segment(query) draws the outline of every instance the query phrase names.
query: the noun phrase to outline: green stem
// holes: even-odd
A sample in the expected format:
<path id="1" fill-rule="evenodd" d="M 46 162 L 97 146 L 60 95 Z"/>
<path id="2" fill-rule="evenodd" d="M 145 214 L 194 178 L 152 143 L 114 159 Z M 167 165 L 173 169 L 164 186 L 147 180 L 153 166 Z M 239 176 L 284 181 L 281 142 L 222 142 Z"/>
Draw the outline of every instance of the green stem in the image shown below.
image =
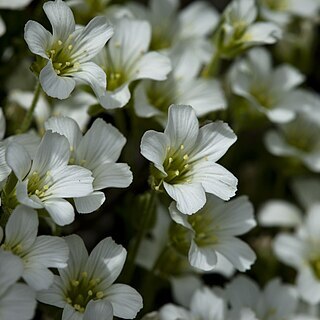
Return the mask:
<path id="1" fill-rule="evenodd" d="M 156 199 L 156 191 L 151 190 L 150 195 L 145 208 L 142 213 L 142 218 L 141 225 L 139 229 L 138 233 L 134 239 L 131 247 L 129 248 L 126 269 L 124 274 L 125 278 L 125 282 L 130 283 L 135 269 L 135 263 L 136 257 L 142 241 L 144 238 L 147 232 L 153 217 L 154 207 Z"/>
<path id="2" fill-rule="evenodd" d="M 32 123 L 33 115 L 35 109 L 40 95 L 41 89 L 40 82 L 38 81 L 36 86 L 34 96 L 31 105 L 26 114 L 22 123 L 19 133 L 23 133 L 27 131 Z"/>
<path id="3" fill-rule="evenodd" d="M 213 55 L 211 60 L 208 65 L 206 65 L 201 74 L 202 77 L 205 78 L 210 78 L 216 76 L 219 70 L 220 64 L 220 55 L 219 51 L 216 51 Z"/>

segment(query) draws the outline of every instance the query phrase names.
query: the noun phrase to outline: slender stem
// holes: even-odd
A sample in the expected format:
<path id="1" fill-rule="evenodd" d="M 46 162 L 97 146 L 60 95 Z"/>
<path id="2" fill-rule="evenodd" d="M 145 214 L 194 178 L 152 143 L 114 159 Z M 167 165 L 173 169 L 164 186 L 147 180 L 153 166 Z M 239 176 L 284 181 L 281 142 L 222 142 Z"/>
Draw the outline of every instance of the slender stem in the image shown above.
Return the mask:
<path id="1" fill-rule="evenodd" d="M 142 241 L 146 234 L 150 225 L 151 220 L 153 216 L 154 207 L 156 199 L 156 191 L 152 190 L 151 189 L 150 196 L 147 201 L 146 208 L 143 213 L 141 224 L 138 233 L 134 239 L 131 247 L 128 252 L 127 264 L 124 276 L 127 283 L 130 283 L 135 269 L 135 263 L 136 257 Z"/>
<path id="2" fill-rule="evenodd" d="M 31 124 L 33 118 L 33 114 L 35 109 L 40 95 L 41 89 L 40 82 L 38 81 L 36 86 L 34 96 L 31 105 L 26 114 L 22 123 L 19 133 L 23 133 L 27 131 L 29 128 Z"/>
<path id="3" fill-rule="evenodd" d="M 216 76 L 219 70 L 220 62 L 220 55 L 219 51 L 216 51 L 213 55 L 211 60 L 208 65 L 206 65 L 201 74 L 202 77 L 204 78 L 208 78 Z"/>

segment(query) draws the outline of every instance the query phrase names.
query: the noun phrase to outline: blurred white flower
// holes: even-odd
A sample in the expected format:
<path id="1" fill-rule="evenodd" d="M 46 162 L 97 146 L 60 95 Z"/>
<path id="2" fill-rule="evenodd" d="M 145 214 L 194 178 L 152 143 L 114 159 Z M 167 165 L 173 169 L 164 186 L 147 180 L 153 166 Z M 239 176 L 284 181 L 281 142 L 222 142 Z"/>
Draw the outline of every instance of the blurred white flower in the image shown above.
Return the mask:
<path id="1" fill-rule="evenodd" d="M 248 52 L 247 57 L 235 63 L 230 73 L 230 82 L 233 93 L 245 98 L 254 108 L 263 113 L 273 122 L 282 123 L 290 121 L 294 118 L 297 111 L 301 111 L 306 104 L 306 97 L 304 91 L 294 89 L 303 82 L 305 77 L 298 70 L 291 66 L 283 64 L 274 69 L 272 67 L 271 55 L 266 49 L 260 48 L 254 48 Z"/>
<path id="2" fill-rule="evenodd" d="M 149 0 L 149 8 L 140 4 L 132 2 L 128 4 L 128 8 L 132 11 L 134 16 L 139 19 L 148 20 L 152 29 L 151 43 L 150 45 L 152 50 L 161 50 L 161 52 L 168 53 L 172 51 L 183 49 L 188 60 L 190 69 L 196 68 L 197 69 L 204 63 L 209 63 L 213 50 L 213 46 L 207 38 L 212 32 L 218 23 L 219 15 L 215 9 L 207 3 L 203 1 L 195 1 L 185 8 L 179 11 L 179 0 Z"/>
<path id="3" fill-rule="evenodd" d="M 43 58 L 39 78 L 42 88 L 49 96 L 61 99 L 67 99 L 75 87 L 76 82 L 85 83 L 91 86 L 98 98 L 105 94 L 106 78 L 104 71 L 94 63 L 90 61 L 103 47 L 113 34 L 113 29 L 107 22 L 106 18 L 101 16 L 96 17 L 90 21 L 86 27 L 80 27 L 76 29 L 73 13 L 66 3 L 61 0 L 45 2 L 43 8 L 52 26 L 52 34 L 41 25 L 34 21 L 28 21 L 25 27 L 25 39 L 31 52 Z"/>
<path id="4" fill-rule="evenodd" d="M 215 162 L 221 158 L 232 144 L 236 141 L 236 136 L 226 123 L 219 121 L 205 125 L 199 129 L 199 123 L 194 110 L 191 106 L 177 105 L 172 105 L 169 109 L 168 123 L 163 133 L 150 130 L 145 133 L 141 141 L 141 152 L 144 157 L 154 164 L 151 170 L 152 182 L 152 186 L 156 191 L 163 187 L 170 197 L 176 201 L 178 210 L 185 214 L 192 214 L 196 212 L 204 206 L 206 202 L 206 198 L 205 193 L 212 193 L 225 200 L 227 200 L 234 195 L 236 190 L 237 180 L 232 174 L 220 165 Z"/>
<path id="5" fill-rule="evenodd" d="M 274 22 L 282 26 L 287 24 L 292 21 L 296 17 L 300 17 L 306 19 L 316 18 L 320 7 L 319 1 L 315 0 L 305 0 L 302 2 L 298 0 L 259 0 L 260 10 L 262 18 L 266 20 Z"/>
<path id="6" fill-rule="evenodd" d="M 182 50 L 172 50 L 169 56 L 171 59 L 173 70 L 169 75 L 167 80 L 161 81 L 155 81 L 145 80 L 140 82 L 135 89 L 134 98 L 134 104 L 135 110 L 138 116 L 143 118 L 154 117 L 165 126 L 167 119 L 168 108 L 172 104 L 183 104 L 192 105 L 198 117 L 202 117 L 210 112 L 227 108 L 224 93 L 218 80 L 198 78 L 199 69 L 192 63 L 188 57 L 189 48 L 185 45 Z"/>
<path id="7" fill-rule="evenodd" d="M 297 293 L 294 287 L 290 285 L 284 284 L 278 279 L 274 279 L 268 282 L 264 289 L 262 291 L 255 282 L 248 277 L 241 275 L 233 279 L 226 287 L 226 296 L 231 306 L 231 313 L 235 317 L 231 319 L 239 319 L 239 315 L 245 313 L 250 314 L 251 319 L 277 320 L 288 319 L 294 315 L 298 301 Z M 248 318 L 244 317 L 243 320 L 247 320 Z"/>
<path id="8" fill-rule="evenodd" d="M 298 273 L 296 281 L 298 290 L 301 297 L 306 301 L 312 304 L 316 304 L 320 302 L 320 236 L 319 232 L 320 224 L 320 204 L 314 204 L 308 211 L 303 224 L 299 226 L 294 234 L 282 233 L 276 236 L 274 243 L 274 250 L 279 260 L 288 265 L 296 269 Z"/>
<path id="9" fill-rule="evenodd" d="M 124 163 L 116 163 L 126 142 L 125 138 L 116 128 L 100 119 L 96 119 L 87 133 L 83 136 L 79 127 L 73 119 L 65 117 L 51 117 L 45 124 L 46 131 L 47 129 L 65 136 L 68 140 L 70 144 L 70 153 L 69 164 L 74 164 L 89 169 L 92 173 L 93 179 L 93 192 L 87 196 L 74 198 L 75 205 L 78 212 L 83 213 L 88 213 L 96 210 L 105 202 L 105 194 L 99 190 L 111 187 L 124 188 L 129 186 L 132 181 L 132 174 L 128 165 Z"/>
<path id="10" fill-rule="evenodd" d="M 320 116 L 313 112 L 298 113 L 295 119 L 288 123 L 283 124 L 279 124 L 277 129 L 272 129 L 265 134 L 265 145 L 269 152 L 276 156 L 289 157 L 295 158 L 299 160 L 310 170 L 316 172 L 320 172 L 320 142 L 318 138 L 320 133 Z"/>
<path id="11" fill-rule="evenodd" d="M 6 158 L 7 163 L 18 179 L 15 191 L 16 201 L 29 207 L 37 209 L 45 209 L 57 225 L 65 225 L 71 223 L 74 219 L 74 211 L 73 207 L 68 201 L 62 198 L 69 198 L 86 196 L 93 192 L 91 171 L 81 167 L 73 165 L 68 165 L 70 154 L 70 147 L 67 139 L 59 134 L 47 131 L 42 139 L 40 144 L 37 149 L 33 161 L 30 157 L 29 154 L 23 146 L 18 143 L 13 142 L 7 147 Z"/>
<path id="12" fill-rule="evenodd" d="M 139 293 L 130 286 L 122 284 L 113 284 L 119 275 L 123 267 L 126 257 L 126 251 L 121 245 L 117 245 L 111 238 L 106 238 L 98 243 L 89 256 L 82 239 L 76 235 L 72 235 L 65 238 L 69 246 L 70 254 L 67 267 L 59 270 L 59 276 L 55 276 L 53 287 L 38 293 L 38 300 L 44 303 L 56 306 L 63 309 L 62 320 L 77 319 L 81 320 L 104 319 L 110 318 L 99 317 L 94 311 L 90 311 L 93 317 L 88 317 L 87 314 L 94 303 L 97 310 L 109 308 L 111 303 L 114 316 L 126 319 L 134 319 L 137 313 L 142 307 L 142 299 Z"/>
<path id="13" fill-rule="evenodd" d="M 277 25 L 267 22 L 255 22 L 258 12 L 256 4 L 254 0 L 233 0 L 226 8 L 222 16 L 221 21 L 215 35 L 215 42 L 219 54 L 226 58 L 232 58 L 250 47 L 265 44 L 274 44 L 282 35 L 282 31 Z"/>
<path id="14" fill-rule="evenodd" d="M 187 320 L 224 320 L 226 316 L 226 304 L 224 300 L 207 287 L 203 287 L 196 290 L 193 295 L 191 299 L 190 306 L 190 310 L 171 304 L 168 304 L 162 307 L 159 311 L 159 320 L 178 320 L 182 319 Z"/>
<path id="15" fill-rule="evenodd" d="M 13 254 L 4 251 L 0 248 L 0 316 L 1 320 L 30 320 L 34 317 L 36 305 L 35 294 L 31 288 L 24 284 L 20 283 L 16 283 L 20 278 L 23 272 L 23 264 L 21 260 Z"/>
<path id="16" fill-rule="evenodd" d="M 196 268 L 206 271 L 213 270 L 222 255 L 237 269 L 243 272 L 249 269 L 256 259 L 256 255 L 248 245 L 237 237 L 244 234 L 253 228 L 256 224 L 253 215 L 253 207 L 246 197 L 241 197 L 225 202 L 212 195 L 208 195 L 206 205 L 195 214 L 188 216 L 180 212 L 173 202 L 169 208 L 171 217 L 177 224 L 171 228 L 171 244 L 179 251 L 183 254 L 187 254 L 191 265 Z"/>
<path id="17" fill-rule="evenodd" d="M 104 108 L 109 109 L 124 107 L 130 99 L 131 95 L 129 88 L 129 84 L 133 81 L 141 79 L 165 80 L 168 74 L 171 70 L 171 64 L 169 58 L 154 51 L 148 52 L 151 35 L 150 25 L 146 21 L 132 20 L 126 18 L 117 21 L 115 25 L 115 32 L 105 49 L 100 52 L 94 60 L 105 72 L 107 76 L 107 83 L 105 87 L 107 90 L 107 94 L 100 98 L 100 102 Z"/>
<path id="18" fill-rule="evenodd" d="M 18 206 L 11 214 L 5 228 L 5 236 L 1 248 L 12 253 L 20 258 L 23 265 L 23 270 L 22 277 L 30 287 L 36 290 L 41 290 L 46 289 L 53 283 L 53 275 L 47 268 L 62 268 L 66 266 L 69 254 L 68 246 L 62 238 L 51 236 L 41 236 L 37 237 L 38 227 L 38 217 L 36 211 L 30 208 L 23 206 Z M 3 240 L 0 231 L 0 243 Z"/>

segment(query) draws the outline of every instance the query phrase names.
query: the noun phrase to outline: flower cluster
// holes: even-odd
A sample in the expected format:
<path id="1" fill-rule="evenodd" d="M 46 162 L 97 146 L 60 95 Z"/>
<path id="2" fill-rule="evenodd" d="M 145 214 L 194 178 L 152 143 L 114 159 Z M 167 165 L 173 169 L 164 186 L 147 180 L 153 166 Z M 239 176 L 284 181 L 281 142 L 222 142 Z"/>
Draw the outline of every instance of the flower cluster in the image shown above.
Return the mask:
<path id="1" fill-rule="evenodd" d="M 320 0 L 207 0 L 186 2 L 177 0 L 122 1 L 112 0 L 2 0 L 0 22 L 0 171 L 0 320 L 110 320 L 114 319 L 175 320 L 320 320 L 320 178 L 320 76 L 316 58 L 320 48 L 319 40 Z"/>

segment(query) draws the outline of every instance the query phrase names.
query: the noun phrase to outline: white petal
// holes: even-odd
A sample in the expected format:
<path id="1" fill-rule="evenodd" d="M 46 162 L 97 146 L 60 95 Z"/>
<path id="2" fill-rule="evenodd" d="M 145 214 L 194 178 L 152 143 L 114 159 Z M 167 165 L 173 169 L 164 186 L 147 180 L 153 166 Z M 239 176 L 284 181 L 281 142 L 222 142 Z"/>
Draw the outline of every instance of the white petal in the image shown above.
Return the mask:
<path id="1" fill-rule="evenodd" d="M 60 277 L 56 275 L 54 275 L 54 279 L 53 283 L 48 290 L 39 291 L 37 294 L 37 300 L 43 303 L 55 306 L 61 308 L 62 308 L 66 305 L 65 296 L 65 292 L 64 294 L 65 288 Z"/>
<path id="2" fill-rule="evenodd" d="M 200 128 L 198 137 L 195 143 L 195 147 L 189 155 L 190 160 L 194 161 L 205 158 L 211 161 L 217 161 L 225 154 L 232 144 L 238 139 L 230 127 L 225 123 L 221 121 L 216 121 L 216 122 L 208 124 Z"/>
<path id="3" fill-rule="evenodd" d="M 192 179 L 192 183 L 201 183 L 204 189 L 207 193 L 211 193 L 215 195 L 224 200 L 228 200 L 235 195 L 237 188 L 237 178 L 227 170 L 220 165 L 216 163 L 212 163 L 209 161 L 204 161 L 197 163 L 193 166 L 191 171 Z"/>
<path id="4" fill-rule="evenodd" d="M 60 134 L 65 136 L 68 139 L 70 146 L 71 149 L 76 149 L 81 140 L 82 136 L 82 133 L 76 121 L 68 117 L 52 117 L 46 121 L 45 124 L 45 129 L 47 130 L 51 130 L 52 132 L 56 132 Z"/>
<path id="5" fill-rule="evenodd" d="M 6 146 L 5 144 L 0 142 L 0 190 L 1 188 L 1 182 L 3 182 L 9 175 L 11 171 L 11 169 L 8 165 L 6 161 Z"/>
<path id="6" fill-rule="evenodd" d="M 74 221 L 74 211 L 73 207 L 67 200 L 56 198 L 52 198 L 50 199 L 45 201 L 44 204 L 45 209 L 47 210 L 54 222 L 60 226 L 68 225 Z"/>
<path id="7" fill-rule="evenodd" d="M 172 304 L 166 304 L 160 309 L 159 314 L 160 319 L 171 320 L 178 320 L 182 319 L 187 320 L 193 320 L 194 318 L 192 314 L 184 308 L 176 306 Z"/>
<path id="8" fill-rule="evenodd" d="M 49 48 L 51 42 L 52 36 L 52 34 L 48 31 L 40 24 L 38 22 L 32 21 L 28 21 L 25 26 L 24 31 L 24 35 L 25 41 L 26 41 L 31 52 L 44 58 L 48 60 L 48 57 L 46 52 Z"/>
<path id="9" fill-rule="evenodd" d="M 180 212 L 177 208 L 177 206 L 175 202 L 172 202 L 169 207 L 169 210 L 170 216 L 175 223 L 179 224 L 192 231 L 194 230 L 188 220 L 188 216 Z"/>
<path id="10" fill-rule="evenodd" d="M 192 240 L 191 246 L 188 255 L 190 264 L 194 267 L 201 270 L 205 271 L 209 271 L 213 270 L 217 262 L 217 257 L 215 251 L 212 247 L 200 247 Z"/>
<path id="11" fill-rule="evenodd" d="M 120 273 L 123 267 L 126 257 L 126 249 L 121 246 L 117 244 L 109 237 L 99 242 L 95 248 L 92 251 L 87 261 L 85 269 L 88 273 L 88 278 L 99 278 L 103 281 L 98 285 L 105 290 L 116 280 Z"/>
<path id="12" fill-rule="evenodd" d="M 293 67 L 289 65 L 284 64 L 275 69 L 272 78 L 272 87 L 276 90 L 286 91 L 290 90 L 299 85 L 305 80 L 305 78 L 303 74 Z"/>
<path id="13" fill-rule="evenodd" d="M 6 236 L 5 243 L 11 247 L 16 247 L 14 246 L 20 245 L 22 249 L 21 250 L 25 253 L 33 244 L 35 242 L 38 230 L 38 217 L 36 211 L 30 208 L 20 205 L 13 211 L 7 223 L 5 228 L 5 232 Z"/>
<path id="14" fill-rule="evenodd" d="M 272 44 L 276 42 L 280 39 L 282 35 L 282 31 L 279 27 L 272 23 L 262 22 L 257 22 L 249 27 L 247 31 L 247 34 L 250 42 L 257 43 L 261 43 Z"/>
<path id="15" fill-rule="evenodd" d="M 64 308 L 62 316 L 62 320 L 83 320 L 83 313 L 81 313 L 77 311 L 71 306 L 68 304 L 66 304 Z"/>
<path id="16" fill-rule="evenodd" d="M 120 188 L 124 188 L 128 187 L 131 183 L 133 179 L 132 172 L 131 173 L 130 168 L 127 164 L 121 163 L 104 163 L 99 166 L 93 171 L 93 175 L 95 179 L 93 185 L 95 190 L 100 190 L 106 188 L 113 187 Z"/>
<path id="17" fill-rule="evenodd" d="M 53 67 L 51 59 L 47 64 L 41 71 L 39 76 L 39 80 L 42 87 L 46 94 L 53 98 L 64 99 L 68 98 L 75 87 L 75 80 L 69 77 L 58 76 Z"/>
<path id="18" fill-rule="evenodd" d="M 319 220 L 320 214 L 320 204 L 318 203 L 317 203 L 310 207 L 310 208 L 307 213 L 306 222 L 306 226 L 308 230 L 308 237 L 309 235 L 311 239 L 317 239 L 319 238 L 320 218 Z"/>
<path id="19" fill-rule="evenodd" d="M 14 255 L 10 252 L 5 252 L 7 251 L 0 250 L 0 275 L 1 273 L 0 282 L 0 296 L 2 296 L 5 291 L 18 280 L 21 276 L 23 272 L 23 264 L 20 258 Z"/>
<path id="20" fill-rule="evenodd" d="M 19 180 L 23 180 L 25 178 L 29 171 L 31 166 L 31 160 L 29 155 L 25 148 L 21 145 L 16 143 L 10 143 L 7 148 L 6 155 L 6 161 L 10 168 L 12 169 L 16 176 Z"/>
<path id="21" fill-rule="evenodd" d="M 267 149 L 271 154 L 279 156 L 280 155 L 287 155 L 292 156 L 297 155 L 297 152 L 295 148 L 287 144 L 287 143 L 281 135 L 280 133 L 275 130 L 271 130 L 266 133 L 265 138 L 265 144 Z"/>
<path id="22" fill-rule="evenodd" d="M 121 284 L 116 284 L 107 289 L 107 295 L 106 299 L 111 302 L 113 308 L 113 312 L 115 316 L 126 319 L 134 319 L 139 311 L 143 306 L 142 302 L 142 298 L 140 294 L 133 288 L 127 285 Z"/>
<path id="23" fill-rule="evenodd" d="M 151 35 L 151 29 L 149 24 L 147 21 L 143 21 L 128 19 L 120 19 L 115 26 L 115 32 L 108 44 L 108 49 L 111 60 L 111 62 L 116 69 L 125 70 L 128 72 L 136 63 L 137 60 L 141 57 L 141 53 L 147 51 L 149 46 Z"/>
<path id="24" fill-rule="evenodd" d="M 68 285 L 70 280 L 79 278 L 81 272 L 86 271 L 84 268 L 88 258 L 88 253 L 84 243 L 80 236 L 74 234 L 64 238 L 68 245 L 69 249 L 69 253 L 68 266 L 65 268 L 59 270 L 60 275 L 64 285 Z"/>
<path id="25" fill-rule="evenodd" d="M 121 108 L 125 106 L 129 101 L 131 97 L 131 93 L 129 89 L 129 82 L 126 82 L 121 86 L 113 91 L 108 91 L 103 95 L 99 97 L 100 104 L 107 110 L 112 109 Z"/>
<path id="26" fill-rule="evenodd" d="M 188 104 L 193 106 L 198 117 L 201 117 L 205 115 L 210 112 L 226 108 L 226 102 L 223 91 L 219 83 L 215 80 L 193 79 L 189 81 L 182 81 L 178 82 L 180 94 L 179 100 L 175 103 L 184 104 Z"/>
<path id="27" fill-rule="evenodd" d="M 105 200 L 105 196 L 103 192 L 93 192 L 93 193 L 87 196 L 79 198 L 74 198 L 74 201 L 76 209 L 79 213 L 90 213 L 95 211 L 101 207 Z"/>
<path id="28" fill-rule="evenodd" d="M 43 137 L 36 154 L 32 165 L 31 172 L 37 171 L 40 174 L 45 174 L 49 171 L 64 166 L 68 163 L 69 159 L 70 152 L 70 148 L 67 138 L 57 133 L 52 133 L 51 131 L 47 131 Z"/>
<path id="29" fill-rule="evenodd" d="M 164 132 L 168 136 L 170 141 L 170 145 L 174 150 L 178 149 L 183 144 L 186 152 L 192 148 L 193 148 L 199 132 L 199 123 L 194 110 L 191 106 L 179 105 L 172 105 L 169 107 L 168 122 Z"/>
<path id="30" fill-rule="evenodd" d="M 20 203 L 25 205 L 26 206 L 37 209 L 40 209 L 44 207 L 42 202 L 41 201 L 37 196 L 33 195 L 32 194 L 29 198 L 27 186 L 28 186 L 28 179 L 26 179 L 26 180 L 22 182 L 18 182 L 16 188 L 16 193 L 17 199 Z"/>
<path id="31" fill-rule="evenodd" d="M 286 264 L 296 268 L 300 268 L 304 263 L 304 257 L 307 252 L 305 247 L 301 240 L 291 235 L 285 234 L 279 234 L 275 239 L 273 244 L 273 248 L 275 253 L 279 260 Z"/>
<path id="32" fill-rule="evenodd" d="M 4 114 L 2 108 L 0 108 L 0 142 L 4 137 L 6 129 L 6 122 Z"/>
<path id="33" fill-rule="evenodd" d="M 65 2 L 60 0 L 50 1 L 45 3 L 43 7 L 44 10 L 52 26 L 53 34 L 55 40 L 59 40 L 63 42 L 66 41 L 70 34 L 74 32 L 75 28 L 75 23 L 72 11 L 69 7 Z"/>
<path id="34" fill-rule="evenodd" d="M 74 39 L 74 46 L 73 51 L 77 54 L 84 52 L 84 56 L 79 58 L 79 63 L 91 60 L 104 46 L 113 34 L 113 28 L 109 24 L 106 17 L 102 16 L 97 16 L 90 21 Z"/>
<path id="35" fill-rule="evenodd" d="M 140 144 L 141 153 L 144 157 L 153 163 L 157 169 L 161 171 L 165 176 L 167 175 L 164 169 L 163 164 L 167 154 L 167 149 L 170 144 L 168 137 L 165 134 L 151 130 L 148 130 L 143 136 L 141 140 L 141 146 Z"/>
<path id="36" fill-rule="evenodd" d="M 312 272 L 308 267 L 304 267 L 298 275 L 297 280 L 297 284 L 299 292 L 303 299 L 304 300 L 308 302 L 310 304 L 315 305 L 319 303 L 320 301 L 320 284 L 319 279 L 316 278 Z"/>
<path id="37" fill-rule="evenodd" d="M 216 250 L 226 258 L 233 264 L 235 268 L 242 272 L 249 270 L 252 265 L 256 259 L 256 255 L 250 247 L 246 243 L 239 239 L 234 237 L 224 237 L 226 238 L 219 237 L 218 244 L 214 245 L 214 249 Z"/>
<path id="38" fill-rule="evenodd" d="M 105 162 L 113 162 L 117 161 L 124 146 L 126 142 L 126 138 L 121 134 L 119 130 L 110 124 L 101 119 L 97 119 L 90 128 L 84 136 L 81 142 L 77 151 L 77 156 L 81 162 L 82 159 L 86 160 L 85 167 L 93 170 L 101 164 Z"/>
<path id="39" fill-rule="evenodd" d="M 171 63 L 169 58 L 163 55 L 156 52 L 149 52 L 142 56 L 142 57 L 136 65 L 133 72 L 132 76 L 132 80 L 145 79 L 161 80 L 165 80 L 168 74 L 171 70 Z"/>
<path id="40" fill-rule="evenodd" d="M 85 311 L 83 318 L 83 320 L 112 320 L 113 318 L 113 309 L 111 304 L 107 301 L 100 301 L 102 300 L 95 301 L 91 300 L 88 304 Z"/>
<path id="41" fill-rule="evenodd" d="M 275 226 L 292 227 L 300 225 L 302 221 L 302 213 L 300 209 L 296 206 L 288 202 L 281 200 L 268 200 L 259 211 L 259 224 L 262 226 L 272 227 Z"/>
<path id="42" fill-rule="evenodd" d="M 25 7 L 30 4 L 32 0 L 17 0 L 13 1 L 9 0 L 2 0 L 0 6 L 0 8 L 7 9 L 12 9 L 12 10 L 16 9 L 20 9 L 24 7 Z"/>
<path id="43" fill-rule="evenodd" d="M 25 268 L 24 272 L 22 277 L 28 285 L 32 288 L 37 291 L 40 290 L 48 289 L 53 282 L 54 278 L 52 272 L 48 269 L 44 267 L 34 264 L 28 264 Z"/>
<path id="44" fill-rule="evenodd" d="M 181 24 L 182 34 L 186 36 L 186 37 L 195 36 L 201 37 L 207 35 L 212 31 L 219 21 L 219 15 L 215 8 L 207 3 L 203 1 L 199 1 L 192 3 L 180 12 L 179 19 Z"/>
<path id="45" fill-rule="evenodd" d="M 0 300 L 1 320 L 28 320 L 33 319 L 35 312 L 36 305 L 35 294 L 33 290 L 26 285 L 18 283 L 20 284 L 16 284 L 7 291 L 4 297 L 3 296 Z"/>
<path id="46" fill-rule="evenodd" d="M 83 83 L 87 84 L 91 87 L 95 94 L 98 99 L 103 98 L 106 94 L 106 90 L 107 84 L 106 75 L 102 68 L 93 62 L 88 61 L 90 62 L 81 63 L 80 68 L 80 69 L 72 74 L 73 77 Z"/>
<path id="47" fill-rule="evenodd" d="M 233 281 L 226 286 L 226 292 L 230 302 L 233 309 L 239 310 L 246 306 L 251 309 L 255 309 L 261 296 L 260 290 L 257 284 L 252 280 L 245 276 L 241 275 L 236 277 Z"/>
<path id="48" fill-rule="evenodd" d="M 294 110 L 290 110 L 282 108 L 276 108 L 274 109 L 265 111 L 268 117 L 272 122 L 279 123 L 286 123 L 292 121 L 295 117 L 296 112 Z"/>
<path id="49" fill-rule="evenodd" d="M 6 33 L 6 26 L 1 16 L 0 17 L 0 37 Z"/>
<path id="50" fill-rule="evenodd" d="M 64 239 L 54 236 L 38 236 L 34 244 L 28 251 L 25 257 L 31 263 L 38 264 L 50 268 L 63 268 L 67 266 L 67 261 L 69 257 L 69 251 L 68 246 Z"/>
<path id="51" fill-rule="evenodd" d="M 93 178 L 90 170 L 74 165 L 69 165 L 59 169 L 51 170 L 52 180 L 52 184 L 48 190 L 48 195 L 45 199 L 64 197 L 62 198 L 66 198 L 79 197 L 86 196 L 93 192 L 93 186 L 92 188 Z"/>
<path id="52" fill-rule="evenodd" d="M 170 197 L 174 199 L 177 203 L 177 208 L 184 214 L 190 215 L 198 211 L 205 205 L 206 201 L 205 191 L 200 183 L 192 183 L 171 185 L 165 182 L 163 184 L 165 189 Z"/>
<path id="53" fill-rule="evenodd" d="M 212 195 L 208 195 L 206 205 L 204 209 L 206 212 L 211 213 L 213 221 L 215 225 L 219 226 L 218 232 L 224 235 L 241 235 L 247 232 L 256 226 L 256 222 L 254 218 L 254 211 L 253 206 L 246 196 L 241 196 L 227 202 L 225 202 L 216 197 Z"/>

